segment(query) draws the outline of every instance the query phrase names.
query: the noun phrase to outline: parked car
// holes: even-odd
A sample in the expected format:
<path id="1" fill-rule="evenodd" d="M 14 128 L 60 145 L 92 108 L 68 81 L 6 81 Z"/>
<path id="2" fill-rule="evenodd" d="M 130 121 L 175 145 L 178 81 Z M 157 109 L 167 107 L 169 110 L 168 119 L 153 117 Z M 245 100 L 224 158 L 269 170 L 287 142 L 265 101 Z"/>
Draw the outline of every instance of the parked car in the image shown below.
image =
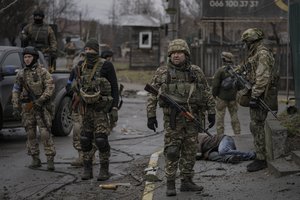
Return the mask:
<path id="1" fill-rule="evenodd" d="M 4 46 L 0 46 L 0 130 L 3 128 L 9 128 L 18 127 L 22 126 L 20 121 L 16 120 L 12 115 L 12 110 L 13 110 L 11 101 L 12 95 L 12 90 L 14 82 L 16 77 L 17 71 L 24 67 L 23 63 L 22 48 L 18 47 Z M 55 136 L 65 136 L 69 135 L 72 129 L 72 123 L 71 119 L 70 106 L 71 98 L 68 96 L 64 86 L 66 85 L 69 76 L 68 72 L 59 71 L 55 72 L 51 73 L 55 83 L 55 95 L 53 101 L 55 105 L 55 114 L 52 125 L 52 134 Z M 47 67 L 47 63 L 42 53 L 39 51 L 39 63 L 43 64 L 46 69 Z"/>

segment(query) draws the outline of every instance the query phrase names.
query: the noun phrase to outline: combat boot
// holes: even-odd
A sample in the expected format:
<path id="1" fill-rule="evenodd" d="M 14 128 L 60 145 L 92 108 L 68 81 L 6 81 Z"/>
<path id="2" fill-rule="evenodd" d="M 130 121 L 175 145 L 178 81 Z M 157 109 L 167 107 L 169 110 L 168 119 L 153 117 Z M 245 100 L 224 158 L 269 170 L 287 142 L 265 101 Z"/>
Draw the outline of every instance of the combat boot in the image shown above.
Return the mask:
<path id="1" fill-rule="evenodd" d="M 77 159 L 72 162 L 71 161 L 71 166 L 78 167 L 82 167 L 83 165 L 83 152 L 82 151 L 78 151 L 79 156 L 78 157 Z"/>
<path id="2" fill-rule="evenodd" d="M 33 169 L 41 167 L 41 159 L 40 161 L 39 156 L 32 156 L 32 161 L 30 165 L 28 165 L 30 166 L 28 167 Z"/>
<path id="3" fill-rule="evenodd" d="M 201 186 L 196 185 L 192 180 L 191 177 L 185 177 L 185 178 L 181 180 L 181 184 L 180 191 L 184 192 L 187 191 L 202 191 L 203 189 L 203 187 Z"/>
<path id="4" fill-rule="evenodd" d="M 98 181 L 103 181 L 108 180 L 110 176 L 109 173 L 109 163 L 108 161 L 106 162 L 100 163 L 100 169 L 99 174 L 97 178 Z"/>
<path id="5" fill-rule="evenodd" d="M 84 160 L 83 162 L 84 170 L 83 174 L 81 178 L 83 180 L 88 180 L 93 178 L 93 173 L 92 164 L 92 160 Z"/>
<path id="6" fill-rule="evenodd" d="M 226 163 L 237 164 L 242 161 L 242 157 L 237 155 L 233 155 L 229 156 L 226 160 Z"/>
<path id="7" fill-rule="evenodd" d="M 176 195 L 175 180 L 167 180 L 167 185 L 166 196 L 176 196 Z"/>
<path id="8" fill-rule="evenodd" d="M 52 171 L 56 170 L 55 169 L 54 164 L 54 157 L 48 157 L 47 160 L 47 170 Z"/>
<path id="9" fill-rule="evenodd" d="M 253 172 L 261 170 L 267 168 L 267 162 L 265 160 L 261 160 L 255 159 L 253 162 L 248 165 L 247 166 L 247 171 L 249 172 Z"/>

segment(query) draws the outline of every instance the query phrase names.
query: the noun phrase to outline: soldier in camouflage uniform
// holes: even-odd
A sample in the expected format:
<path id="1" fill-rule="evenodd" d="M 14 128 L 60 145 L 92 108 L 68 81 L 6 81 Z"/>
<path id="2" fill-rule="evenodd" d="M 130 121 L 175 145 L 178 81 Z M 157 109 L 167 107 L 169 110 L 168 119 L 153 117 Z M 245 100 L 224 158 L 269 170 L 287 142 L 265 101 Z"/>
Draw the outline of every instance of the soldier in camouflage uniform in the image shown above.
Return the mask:
<path id="1" fill-rule="evenodd" d="M 76 80 L 77 83 L 73 89 L 76 94 L 80 96 L 82 104 L 82 109 L 83 124 L 80 139 L 81 147 L 83 154 L 84 174 L 83 172 L 82 180 L 87 180 L 93 178 L 92 159 L 95 151 L 93 149 L 93 143 L 97 146 L 99 152 L 100 166 L 100 171 L 97 180 L 101 181 L 109 179 L 109 169 L 110 147 L 108 139 L 110 132 L 110 128 L 108 118 L 108 113 L 112 112 L 112 119 L 115 123 L 118 119 L 117 107 L 119 99 L 118 90 L 118 85 L 115 70 L 113 66 L 110 62 L 107 62 L 99 56 L 99 46 L 98 41 L 94 39 L 90 39 L 85 46 L 85 57 L 83 61 L 78 64 Z"/>
<path id="2" fill-rule="evenodd" d="M 215 104 L 209 89 L 207 81 L 203 72 L 197 65 L 191 65 L 190 58 L 190 51 L 186 42 L 181 39 L 175 39 L 169 43 L 168 50 L 168 54 L 169 58 L 167 66 L 160 66 L 156 71 L 151 83 L 155 88 L 160 89 L 162 93 L 166 94 L 173 98 L 178 103 L 186 108 L 203 123 L 204 129 L 205 113 L 207 110 L 208 116 L 208 120 L 211 128 L 215 122 Z M 167 187 L 166 196 L 176 196 L 175 182 L 177 169 L 180 168 L 181 182 L 180 191 L 200 191 L 204 188 L 195 184 L 192 180 L 194 173 L 193 169 L 195 162 L 197 147 L 196 148 L 198 130 L 193 123 L 177 113 L 172 112 L 172 107 L 159 100 L 157 97 L 151 94 L 148 99 L 147 110 L 147 114 L 148 120 L 147 124 L 148 128 L 155 131 L 157 124 L 156 113 L 157 103 L 162 107 L 164 115 L 164 124 L 165 134 L 164 143 L 165 167 L 165 173 L 167 181 Z M 173 123 L 171 118 L 176 119 Z"/>
<path id="3" fill-rule="evenodd" d="M 250 125 L 250 130 L 254 138 L 254 144 L 256 152 L 256 159 L 251 163 L 247 167 L 247 171 L 252 172 L 256 171 L 261 170 L 267 167 L 266 156 L 265 139 L 265 135 L 264 126 L 268 111 L 260 107 L 258 98 L 267 99 L 274 98 L 277 106 L 277 95 L 274 96 L 272 91 L 277 82 L 277 77 L 275 71 L 274 62 L 274 58 L 272 53 L 263 43 L 264 34 L 261 29 L 254 28 L 250 28 L 243 32 L 241 39 L 243 43 L 247 46 L 248 52 L 248 56 L 244 65 L 238 67 L 237 72 L 243 74 L 246 79 L 252 84 L 252 89 L 251 89 L 249 105 L 250 109 L 250 116 L 251 120 Z M 274 106 L 269 104 L 272 108 Z"/>
<path id="4" fill-rule="evenodd" d="M 66 62 L 66 67 L 68 70 L 72 70 L 73 65 L 73 61 L 75 57 L 76 49 L 74 42 L 72 42 L 70 37 L 66 37 L 66 43 L 64 48 L 64 52 L 65 51 L 67 55 L 66 56 L 67 64 Z"/>
<path id="5" fill-rule="evenodd" d="M 47 160 L 47 166 L 48 170 L 54 170 L 54 157 L 56 153 L 51 133 L 51 129 L 53 113 L 53 106 L 51 102 L 51 98 L 54 93 L 54 85 L 52 77 L 46 69 L 39 65 L 37 61 L 39 56 L 37 50 L 33 47 L 29 47 L 24 48 L 23 54 L 25 67 L 19 71 L 16 78 L 12 93 L 13 115 L 18 117 L 21 112 L 22 119 L 22 123 L 25 128 L 27 135 L 27 142 L 28 154 L 32 156 L 32 164 L 28 167 L 33 168 L 37 168 L 41 166 L 41 162 L 39 156 L 39 145 L 36 130 L 38 125 Z"/>
<path id="6" fill-rule="evenodd" d="M 24 27 L 21 33 L 22 46 L 24 47 L 29 46 L 27 45 L 33 46 L 43 53 L 48 61 L 49 72 L 50 71 L 55 70 L 56 66 L 55 67 L 55 62 L 57 50 L 57 42 L 54 31 L 53 30 L 49 25 L 43 22 L 44 17 L 44 13 L 42 10 L 38 9 L 34 11 L 33 16 L 34 22 L 29 24 Z"/>
<path id="7" fill-rule="evenodd" d="M 238 109 L 238 105 L 236 100 L 237 90 L 235 86 L 236 81 L 226 70 L 227 66 L 233 64 L 233 55 L 229 52 L 222 52 L 221 57 L 223 64 L 216 72 L 214 75 L 212 83 L 212 93 L 216 100 L 216 126 L 217 134 L 224 134 L 224 119 L 226 110 L 226 106 L 227 107 L 231 117 L 231 124 L 235 135 L 240 135 L 240 124 L 237 113 Z"/>

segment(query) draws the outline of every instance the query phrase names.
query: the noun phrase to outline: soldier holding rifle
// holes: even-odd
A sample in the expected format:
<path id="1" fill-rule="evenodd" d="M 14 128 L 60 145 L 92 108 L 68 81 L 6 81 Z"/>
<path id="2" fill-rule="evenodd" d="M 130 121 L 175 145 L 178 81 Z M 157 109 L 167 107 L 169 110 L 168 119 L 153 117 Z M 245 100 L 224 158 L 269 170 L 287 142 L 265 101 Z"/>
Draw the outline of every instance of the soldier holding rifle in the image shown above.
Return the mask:
<path id="1" fill-rule="evenodd" d="M 193 168 L 195 163 L 197 148 L 197 134 L 201 130 L 199 125 L 195 125 L 195 118 L 202 123 L 202 131 L 204 127 L 205 113 L 207 110 L 210 127 L 214 126 L 215 120 L 215 106 L 213 98 L 208 87 L 207 81 L 203 72 L 199 67 L 191 64 L 190 57 L 190 50 L 186 42 L 181 39 L 176 39 L 171 41 L 168 47 L 168 54 L 169 58 L 167 66 L 160 66 L 156 71 L 154 76 L 151 81 L 151 85 L 161 92 L 161 94 L 165 94 L 185 109 L 176 107 L 164 98 L 160 95 L 150 94 L 147 106 L 148 128 L 155 131 L 157 127 L 156 111 L 157 103 L 162 107 L 164 115 L 164 121 L 165 137 L 164 141 L 165 169 L 165 174 L 167 181 L 167 185 L 166 196 L 176 196 L 175 182 L 177 169 L 180 168 L 181 182 L 180 191 L 200 191 L 204 188 L 195 184 L 192 179 L 194 174 Z"/>
<path id="2" fill-rule="evenodd" d="M 37 125 L 39 128 L 42 142 L 44 146 L 44 150 L 47 158 L 47 170 L 54 171 L 54 157 L 56 153 L 51 133 L 51 129 L 53 113 L 53 106 L 51 99 L 54 93 L 54 83 L 51 74 L 37 62 L 39 55 L 37 51 L 34 47 L 29 46 L 23 49 L 23 54 L 25 67 L 18 72 L 12 92 L 13 114 L 16 118 L 22 116 L 22 123 L 25 128 L 27 135 L 27 143 L 28 153 L 32 158 L 32 162 L 29 168 L 36 168 L 41 167 L 41 161 L 39 157 L 39 147 L 37 135 Z"/>

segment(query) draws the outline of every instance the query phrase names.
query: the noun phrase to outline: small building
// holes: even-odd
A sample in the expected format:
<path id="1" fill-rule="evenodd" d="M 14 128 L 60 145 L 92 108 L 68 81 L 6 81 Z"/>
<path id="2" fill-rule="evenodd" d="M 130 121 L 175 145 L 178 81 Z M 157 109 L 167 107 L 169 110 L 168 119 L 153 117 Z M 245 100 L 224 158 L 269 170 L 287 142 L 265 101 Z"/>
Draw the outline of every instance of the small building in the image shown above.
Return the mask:
<path id="1" fill-rule="evenodd" d="M 124 27 L 129 27 L 131 38 L 130 44 L 129 65 L 130 68 L 151 68 L 159 66 L 160 60 L 160 21 L 153 17 L 146 15 L 126 15 L 121 17 L 120 25 Z"/>

